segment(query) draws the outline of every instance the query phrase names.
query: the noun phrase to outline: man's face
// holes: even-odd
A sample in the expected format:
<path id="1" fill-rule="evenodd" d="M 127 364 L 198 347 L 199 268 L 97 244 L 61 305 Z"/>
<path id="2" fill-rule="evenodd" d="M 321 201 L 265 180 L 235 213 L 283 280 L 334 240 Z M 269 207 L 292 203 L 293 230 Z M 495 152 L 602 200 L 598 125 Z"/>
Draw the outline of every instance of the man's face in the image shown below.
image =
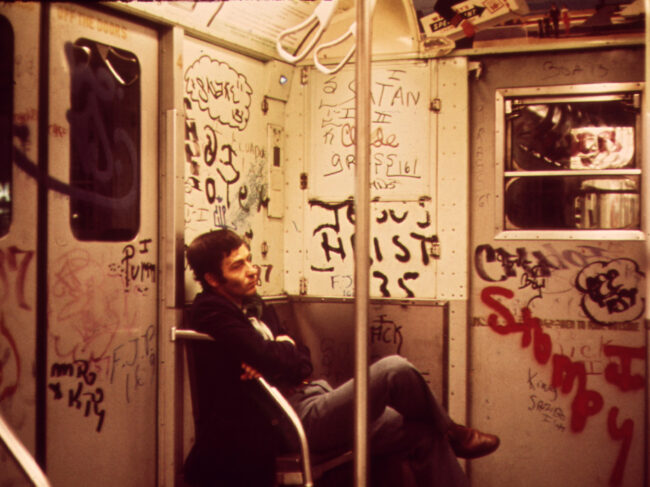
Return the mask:
<path id="1" fill-rule="evenodd" d="M 222 271 L 225 281 L 222 283 L 211 279 L 209 282 L 215 290 L 240 306 L 244 298 L 255 294 L 256 290 L 258 275 L 258 269 L 252 265 L 251 253 L 249 249 L 244 243 L 238 248 L 225 257 L 222 263 Z"/>

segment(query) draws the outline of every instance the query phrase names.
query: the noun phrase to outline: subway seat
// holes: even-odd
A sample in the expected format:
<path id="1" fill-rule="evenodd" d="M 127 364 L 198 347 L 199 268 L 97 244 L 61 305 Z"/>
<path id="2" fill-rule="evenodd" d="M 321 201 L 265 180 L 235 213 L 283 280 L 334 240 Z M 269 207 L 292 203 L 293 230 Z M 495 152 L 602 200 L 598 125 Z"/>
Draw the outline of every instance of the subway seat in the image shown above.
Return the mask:
<path id="1" fill-rule="evenodd" d="M 322 477 L 327 472 L 352 460 L 353 454 L 352 450 L 336 455 L 316 455 L 311 457 L 304 429 L 298 416 L 291 406 L 278 389 L 268 383 L 264 378 L 260 376 L 257 380 L 266 391 L 270 399 L 276 404 L 292 425 L 300 446 L 300 451 L 295 453 L 283 454 L 276 457 L 276 482 L 278 486 L 289 485 L 301 485 L 305 487 L 312 487 L 314 481 Z M 172 342 L 180 341 L 184 342 L 199 340 L 208 341 L 213 339 L 210 335 L 189 329 L 180 329 L 172 327 Z M 191 354 L 188 347 L 184 348 L 190 379 L 190 386 L 192 405 L 196 408 L 195 387 L 192 378 L 194 369 Z"/>

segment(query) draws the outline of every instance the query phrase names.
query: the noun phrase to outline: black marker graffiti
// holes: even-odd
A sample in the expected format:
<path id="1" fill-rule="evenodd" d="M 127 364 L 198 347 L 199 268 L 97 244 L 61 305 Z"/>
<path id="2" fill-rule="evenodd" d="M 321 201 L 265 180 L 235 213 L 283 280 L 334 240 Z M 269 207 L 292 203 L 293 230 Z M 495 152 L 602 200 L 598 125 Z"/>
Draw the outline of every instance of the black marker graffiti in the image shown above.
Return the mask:
<path id="1" fill-rule="evenodd" d="M 139 242 L 139 248 L 132 244 L 127 244 L 122 251 L 123 256 L 119 264 L 115 263 L 109 265 L 109 276 L 118 276 L 123 280 L 125 292 L 129 293 L 132 289 L 139 293 L 146 295 L 149 290 L 149 284 L 153 285 L 156 281 L 156 264 L 148 261 L 136 262 L 135 257 L 149 254 L 149 244 L 153 241 L 150 239 L 144 239 Z"/>
<path id="2" fill-rule="evenodd" d="M 638 289 L 645 277 L 644 273 L 640 271 L 638 264 L 633 260 L 625 258 L 620 258 L 608 262 L 602 261 L 591 263 L 580 271 L 576 277 L 575 283 L 576 289 L 583 293 L 581 304 L 583 311 L 593 320 L 598 323 L 605 324 L 627 321 L 633 321 L 643 315 L 645 308 L 645 299 L 639 295 Z"/>
<path id="3" fill-rule="evenodd" d="M 479 245 L 476 249 L 474 261 L 477 272 L 482 279 L 489 282 L 495 282 L 504 281 L 511 277 L 517 276 L 517 269 L 521 269 L 530 276 L 539 277 L 550 277 L 552 269 L 558 269 L 558 267 L 550 263 L 541 251 L 533 251 L 532 254 L 536 260 L 534 264 L 528 257 L 528 251 L 522 247 L 516 249 L 516 255 L 512 254 L 503 248 L 494 249 L 490 244 Z M 500 263 L 501 269 L 501 273 L 497 276 L 490 273 L 485 264 L 493 263 L 495 262 Z"/>
<path id="4" fill-rule="evenodd" d="M 39 184 L 44 186 L 53 191 L 69 196 L 96 206 L 114 209 L 126 209 L 132 206 L 136 198 L 137 194 L 136 188 L 121 196 L 115 197 L 104 196 L 96 192 L 82 189 L 70 185 L 42 172 L 34 162 L 30 160 L 20 148 L 14 145 L 13 148 L 13 162 L 29 176 L 36 180 Z"/>
<path id="5" fill-rule="evenodd" d="M 89 372 L 89 362 L 85 360 L 76 360 L 71 363 L 54 363 L 51 368 L 50 377 L 58 379 L 68 377 L 76 379 L 81 379 L 76 382 L 76 386 L 67 387 L 68 407 L 79 409 L 84 408 L 84 417 L 90 416 L 91 412 L 98 417 L 96 431 L 100 433 L 104 423 L 106 410 L 99 408 L 104 399 L 104 393 L 102 388 L 98 387 L 91 389 L 88 387 L 94 385 L 97 375 L 93 372 Z M 50 382 L 47 387 L 52 391 L 54 400 L 60 400 L 64 397 L 61 380 Z"/>
<path id="6" fill-rule="evenodd" d="M 119 345 L 114 348 L 111 355 L 110 377 L 110 384 L 116 384 L 118 377 L 124 377 L 124 390 L 126 402 L 130 404 L 133 394 L 146 385 L 154 386 L 156 375 L 156 332 L 153 325 L 149 325 L 143 334 L 130 339 L 125 343 Z"/>
<path id="7" fill-rule="evenodd" d="M 404 340 L 401 332 L 402 326 L 397 324 L 395 321 L 388 319 L 386 314 L 381 314 L 372 320 L 372 324 L 370 327 L 370 336 L 371 344 L 380 343 L 396 345 L 395 353 L 400 354 L 402 346 Z"/>
<path id="8" fill-rule="evenodd" d="M 407 297 L 415 297 L 414 293 L 406 285 L 404 281 L 407 280 L 414 280 L 419 277 L 419 273 L 415 272 L 407 272 L 403 274 L 403 277 L 398 279 L 398 286 L 406 292 Z"/>
<path id="9" fill-rule="evenodd" d="M 253 91 L 245 76 L 234 69 L 226 63 L 211 58 L 207 55 L 202 55 L 189 66 L 185 72 L 185 90 L 188 96 L 193 102 L 197 103 L 200 110 L 207 113 L 211 119 L 229 127 L 242 131 L 246 128 L 250 115 L 249 108 L 250 108 Z"/>
<path id="10" fill-rule="evenodd" d="M 220 130 L 200 113 L 202 103 L 192 99 L 192 94 L 188 91 L 184 100 L 186 120 L 185 141 L 186 162 L 188 166 L 187 175 L 185 179 L 185 193 L 191 195 L 196 192 L 202 194 L 205 199 L 205 207 L 201 207 L 199 203 L 193 205 L 194 213 L 201 211 L 212 215 L 213 227 L 229 227 L 239 232 L 247 228 L 250 214 L 256 209 L 258 213 L 269 206 L 268 183 L 265 177 L 266 161 L 266 150 L 254 143 L 238 141 L 232 131 L 225 129 Z M 253 157 L 252 162 L 247 157 Z"/>
<path id="11" fill-rule="evenodd" d="M 391 281 L 408 297 L 415 297 L 411 282 L 420 278 L 421 274 L 417 269 L 400 269 L 395 273 L 394 265 L 412 265 L 416 259 L 420 259 L 421 265 L 426 266 L 431 263 L 431 258 L 440 258 L 440 247 L 437 235 L 420 233 L 406 230 L 412 228 L 424 228 L 430 225 L 429 212 L 422 201 L 415 210 L 402 206 L 377 209 L 373 218 L 375 222 L 384 228 L 371 238 L 371 276 L 376 280 L 381 296 L 389 297 L 396 291 L 391 289 Z M 337 265 L 344 263 L 354 250 L 354 235 L 353 230 L 355 218 L 353 201 L 327 202 L 313 199 L 308 202 L 314 213 L 315 226 L 312 232 L 322 253 L 323 260 L 321 264 L 315 262 L 311 264 L 311 270 L 318 272 L 337 272 Z M 423 224 L 422 215 L 426 218 Z M 337 276 L 345 275 L 338 272 Z M 336 282 L 338 288 L 341 282 Z M 336 284 L 332 281 L 333 289 Z"/>
<path id="12" fill-rule="evenodd" d="M 418 163 L 418 156 L 409 153 L 412 134 L 405 133 L 399 128 L 401 120 L 418 112 L 424 98 L 418 89 L 412 90 L 408 89 L 406 70 L 381 69 L 374 74 L 371 90 L 372 122 L 369 144 L 371 148 L 371 176 L 370 187 L 378 193 L 386 194 L 407 184 L 409 179 L 422 180 L 423 165 Z M 322 145 L 322 165 L 316 177 L 343 181 L 347 174 L 351 173 L 356 165 L 355 155 L 351 149 L 357 144 L 354 118 L 355 82 L 340 74 L 326 79 L 321 86 L 316 115 L 319 127 L 315 136 Z"/>

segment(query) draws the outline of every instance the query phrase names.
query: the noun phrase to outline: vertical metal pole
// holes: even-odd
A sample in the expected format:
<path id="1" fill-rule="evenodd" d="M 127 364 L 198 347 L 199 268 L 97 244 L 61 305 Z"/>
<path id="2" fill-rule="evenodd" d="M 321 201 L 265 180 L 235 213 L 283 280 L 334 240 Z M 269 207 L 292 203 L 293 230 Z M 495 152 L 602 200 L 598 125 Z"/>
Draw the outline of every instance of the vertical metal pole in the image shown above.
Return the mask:
<path id="1" fill-rule="evenodd" d="M 35 458 L 42 470 L 46 471 L 47 445 L 47 340 L 48 336 L 47 305 L 48 275 L 47 271 L 48 261 L 49 226 L 48 203 L 48 189 L 46 183 L 49 172 L 49 91 L 50 47 L 49 43 L 51 10 L 48 2 L 43 2 L 40 6 L 39 70 L 38 75 L 39 90 L 38 97 L 38 157 L 37 222 L 37 277 L 36 292 L 37 298 L 36 321 L 36 435 Z"/>
<path id="2" fill-rule="evenodd" d="M 357 0 L 356 21 L 357 28 L 356 49 L 356 100 L 355 104 L 356 122 L 356 145 L 355 158 L 356 162 L 355 237 L 355 341 L 356 348 L 355 363 L 355 442 L 354 446 L 355 460 L 355 487 L 363 487 L 367 486 L 368 470 L 368 340 L 368 307 L 369 289 L 370 191 L 369 174 L 370 148 L 371 42 L 371 9 L 369 0 Z"/>
<path id="3" fill-rule="evenodd" d="M 643 95 L 643 116 L 641 120 L 643 133 L 641 150 L 642 158 L 641 163 L 643 178 L 641 185 L 641 213 L 643 217 L 643 229 L 645 233 L 646 267 L 650 261 L 650 141 L 650 100 L 648 96 L 648 90 L 650 79 L 650 0 L 644 0 L 645 12 L 645 89 Z M 646 281 L 645 289 L 646 303 L 645 314 L 646 378 L 645 391 L 646 395 L 645 408 L 645 437 L 644 441 L 645 461 L 645 484 L 650 486 L 650 388 L 647 383 L 650 376 L 650 305 L 650 284 Z"/>

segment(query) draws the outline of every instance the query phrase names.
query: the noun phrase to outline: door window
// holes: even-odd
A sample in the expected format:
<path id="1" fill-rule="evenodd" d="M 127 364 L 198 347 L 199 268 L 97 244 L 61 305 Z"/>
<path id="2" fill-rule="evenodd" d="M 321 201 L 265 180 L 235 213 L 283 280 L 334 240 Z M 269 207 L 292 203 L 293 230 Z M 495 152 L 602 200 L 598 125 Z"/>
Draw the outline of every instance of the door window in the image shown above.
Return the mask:
<path id="1" fill-rule="evenodd" d="M 589 234 L 582 230 L 640 230 L 641 173 L 640 152 L 640 132 L 641 85 L 637 83 L 625 84 L 587 85 L 508 89 L 497 90 L 497 158 L 498 178 L 502 181 L 499 213 L 500 229 L 504 231 L 562 231 L 568 236 L 567 230 L 577 230 L 582 238 Z"/>
<path id="2" fill-rule="evenodd" d="M 83 38 L 66 47 L 71 68 L 71 108 L 68 114 L 71 146 L 70 182 L 72 189 L 70 201 L 71 228 L 76 238 L 85 241 L 129 241 L 137 235 L 140 223 L 140 65 L 136 56 L 130 52 L 91 40 Z"/>
<path id="3" fill-rule="evenodd" d="M 0 57 L 0 237 L 8 233 L 12 218 L 12 164 L 13 116 L 13 96 L 14 78 L 13 74 L 14 60 L 14 37 L 12 28 L 9 22 L 4 16 L 0 16 Z"/>

